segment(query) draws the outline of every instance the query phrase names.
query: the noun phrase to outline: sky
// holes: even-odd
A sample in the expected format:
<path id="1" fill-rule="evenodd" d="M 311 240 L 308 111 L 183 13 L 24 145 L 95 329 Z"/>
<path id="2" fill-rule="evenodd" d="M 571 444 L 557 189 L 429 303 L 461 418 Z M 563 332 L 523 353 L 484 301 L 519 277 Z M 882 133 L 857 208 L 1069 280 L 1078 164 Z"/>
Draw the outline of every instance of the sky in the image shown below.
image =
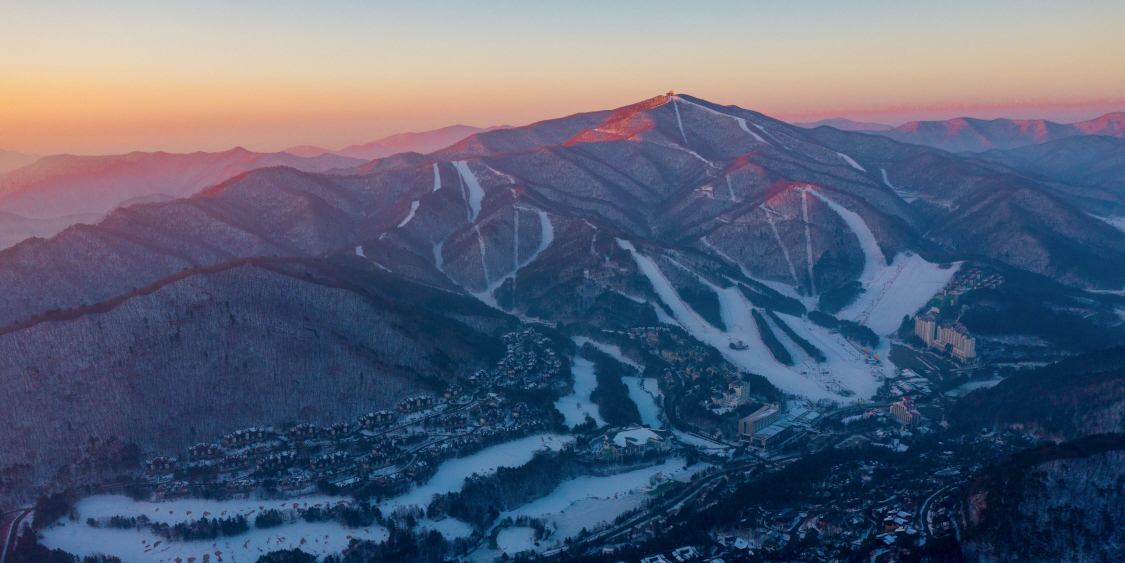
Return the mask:
<path id="1" fill-rule="evenodd" d="M 1074 122 L 1125 108 L 1125 1 L 963 2 L 714 1 L 382 2 L 261 0 L 168 2 L 156 1 L 0 0 L 0 148 L 30 153 L 109 154 L 136 150 L 181 152 L 225 150 L 237 146 L 272 152 L 298 144 L 336 149 L 406 131 L 421 131 L 459 123 L 477 126 L 518 125 L 579 112 L 619 107 L 672 90 L 798 122 L 838 116 L 894 124 L 916 119 L 943 119 L 957 116 L 1035 118 Z"/>

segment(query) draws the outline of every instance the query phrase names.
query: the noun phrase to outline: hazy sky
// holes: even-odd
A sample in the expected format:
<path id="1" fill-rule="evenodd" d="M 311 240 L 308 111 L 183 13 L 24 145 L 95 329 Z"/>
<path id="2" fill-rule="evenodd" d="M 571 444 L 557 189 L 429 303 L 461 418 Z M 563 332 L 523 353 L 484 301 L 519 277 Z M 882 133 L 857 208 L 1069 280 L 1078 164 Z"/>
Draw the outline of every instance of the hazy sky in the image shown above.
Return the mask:
<path id="1" fill-rule="evenodd" d="M 605 2 L 458 2 L 208 1 L 0 1 L 0 148 L 39 153 L 108 153 L 135 150 L 223 150 L 237 145 L 270 152 L 301 143 L 337 148 L 404 131 L 431 129 L 456 123 L 475 125 L 521 124 L 582 111 L 614 108 L 673 89 L 723 104 L 734 104 L 788 120 L 841 116 L 892 123 L 921 118 L 978 117 L 1045 117 L 1068 123 L 1125 107 L 1125 1 L 1015 2 L 747 2 Z"/>

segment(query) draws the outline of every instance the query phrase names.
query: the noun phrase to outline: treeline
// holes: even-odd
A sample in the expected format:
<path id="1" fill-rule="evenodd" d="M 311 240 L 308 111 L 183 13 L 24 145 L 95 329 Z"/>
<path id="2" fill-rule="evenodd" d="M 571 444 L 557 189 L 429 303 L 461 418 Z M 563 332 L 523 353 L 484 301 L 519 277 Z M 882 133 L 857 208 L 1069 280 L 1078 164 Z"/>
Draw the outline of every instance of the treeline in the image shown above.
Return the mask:
<path id="1" fill-rule="evenodd" d="M 775 310 L 795 316 L 805 315 L 806 308 L 799 300 L 785 296 L 763 284 L 756 284 L 753 289 L 746 285 L 739 283 L 738 288 L 749 301 L 756 307 Z"/>
<path id="2" fill-rule="evenodd" d="M 877 347 L 879 343 L 879 336 L 868 327 L 856 322 L 844 320 L 819 311 L 808 311 L 807 318 L 812 322 L 826 328 L 837 330 L 847 339 L 857 344 L 873 348 Z"/>
<path id="3" fill-rule="evenodd" d="M 587 342 L 580 350 L 582 356 L 593 362 L 597 384 L 589 397 L 596 404 L 603 419 L 612 426 L 623 426 L 642 423 L 638 407 L 629 396 L 628 388 L 621 378 L 633 374 L 631 368 Z"/>
<path id="4" fill-rule="evenodd" d="M 827 359 L 823 352 L 808 341 L 800 336 L 786 323 L 771 310 L 766 309 L 769 316 L 787 336 L 799 346 L 810 356 L 818 362 L 822 363 Z"/>
<path id="5" fill-rule="evenodd" d="M 856 281 L 852 281 L 821 294 L 818 301 L 818 309 L 829 314 L 835 314 L 850 304 L 861 294 L 865 292 L 860 282 Z"/>
<path id="6" fill-rule="evenodd" d="M 726 326 L 722 319 L 720 302 L 717 295 L 708 288 L 704 287 L 677 287 L 676 291 L 687 304 L 706 321 L 720 330 L 726 331 Z"/>
<path id="7" fill-rule="evenodd" d="M 755 308 L 750 311 L 758 328 L 761 338 L 775 359 L 784 365 L 789 366 L 794 365 L 793 359 L 787 350 L 776 336 L 773 331 L 764 318 Z"/>

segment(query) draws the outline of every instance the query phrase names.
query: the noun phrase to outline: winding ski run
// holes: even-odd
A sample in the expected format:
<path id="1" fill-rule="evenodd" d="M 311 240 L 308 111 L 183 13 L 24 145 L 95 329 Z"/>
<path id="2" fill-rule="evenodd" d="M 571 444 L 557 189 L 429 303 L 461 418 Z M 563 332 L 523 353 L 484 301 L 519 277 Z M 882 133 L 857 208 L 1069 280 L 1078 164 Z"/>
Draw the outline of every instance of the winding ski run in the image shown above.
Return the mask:
<path id="1" fill-rule="evenodd" d="M 494 308 L 503 310 L 496 301 L 493 294 L 504 282 L 515 277 L 519 270 L 534 261 L 544 251 L 550 246 L 554 239 L 554 233 L 553 226 L 547 213 L 539 209 L 519 207 L 513 207 L 515 228 L 513 236 L 513 247 L 514 267 L 510 272 L 496 280 L 490 282 L 485 269 L 488 288 L 478 293 L 473 293 L 474 296 Z M 526 212 L 533 212 L 538 215 L 541 229 L 540 238 L 540 243 L 534 252 L 523 262 L 519 262 L 519 222 L 518 218 L 521 211 Z M 482 268 L 485 263 L 485 250 L 483 240 L 481 240 L 481 254 Z"/>
<path id="2" fill-rule="evenodd" d="M 619 246 L 630 252 L 641 271 L 648 279 L 659 297 L 671 310 L 676 323 L 700 340 L 714 347 L 736 366 L 748 372 L 763 375 L 783 392 L 815 400 L 826 399 L 843 402 L 871 397 L 880 385 L 879 377 L 884 371 L 884 365 L 868 365 L 865 354 L 839 336 L 802 318 L 783 316 L 783 320 L 799 335 L 807 339 L 824 352 L 828 360 L 820 365 L 810 361 L 801 349 L 790 342 L 786 347 L 799 363 L 791 368 L 776 361 L 765 345 L 750 312 L 752 306 L 735 286 L 723 288 L 697 277 L 719 297 L 722 319 L 728 328 L 723 331 L 706 322 L 684 302 L 653 260 L 641 253 L 628 241 L 617 239 Z M 745 350 L 733 350 L 728 344 L 739 339 L 749 347 Z M 780 340 L 789 341 L 780 330 L 774 330 Z"/>

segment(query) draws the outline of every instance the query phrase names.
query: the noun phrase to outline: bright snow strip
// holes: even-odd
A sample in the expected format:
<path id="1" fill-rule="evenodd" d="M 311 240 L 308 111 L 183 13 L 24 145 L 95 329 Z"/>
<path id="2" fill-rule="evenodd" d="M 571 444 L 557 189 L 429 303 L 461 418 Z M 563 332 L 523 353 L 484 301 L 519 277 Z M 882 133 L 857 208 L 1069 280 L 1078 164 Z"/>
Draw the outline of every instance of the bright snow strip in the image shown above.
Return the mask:
<path id="1" fill-rule="evenodd" d="M 574 390 L 570 395 L 560 398 L 554 405 L 564 416 L 567 427 L 573 427 L 584 423 L 587 415 L 593 418 L 599 427 L 604 425 L 605 421 L 601 418 L 596 405 L 590 400 L 590 395 L 597 385 L 593 362 L 576 355 L 573 359 L 572 371 L 574 378 Z"/>
<path id="2" fill-rule="evenodd" d="M 684 142 L 685 146 L 689 144 L 686 138 L 686 134 L 683 127 L 681 118 L 677 103 L 677 97 L 672 97 L 673 106 L 675 110 L 678 125 L 682 135 Z"/>
<path id="3" fill-rule="evenodd" d="M 468 203 L 470 210 L 469 222 L 474 222 L 479 214 L 484 196 L 484 192 L 474 174 L 473 174 L 466 161 L 456 161 L 452 163 L 458 171 L 468 190 Z"/>
<path id="4" fill-rule="evenodd" d="M 748 128 L 745 119 L 720 112 L 690 101 L 681 99 L 677 97 L 676 99 L 716 115 L 734 119 L 742 130 L 754 137 L 757 141 L 765 143 L 766 141 L 759 135 Z"/>
<path id="5" fill-rule="evenodd" d="M 321 555 L 339 552 L 346 548 L 351 538 L 379 541 L 387 538 L 386 530 L 378 526 L 350 529 L 334 522 L 309 523 L 302 521 L 262 530 L 253 529 L 244 534 L 205 541 L 171 542 L 147 531 L 94 528 L 85 525 L 86 518 L 99 518 L 117 515 L 132 517 L 145 515 L 151 520 L 172 524 L 202 518 L 221 518 L 244 514 L 252 522 L 258 510 L 273 508 L 279 509 L 350 502 L 342 497 L 313 496 L 289 501 L 234 500 L 221 502 L 201 499 L 187 499 L 164 502 L 137 502 L 125 496 L 97 496 L 84 499 L 75 506 L 81 518 L 76 522 L 61 520 L 59 526 L 45 529 L 42 543 L 51 548 L 60 548 L 80 556 L 101 553 L 117 556 L 127 563 L 171 562 L 177 558 L 202 560 L 204 554 L 234 562 L 251 562 L 267 552 L 298 547 L 310 554 Z"/>
<path id="6" fill-rule="evenodd" d="M 861 171 L 866 172 L 866 170 L 861 166 L 853 159 L 849 156 L 843 153 L 837 152 L 837 154 L 841 157 L 851 166 Z"/>
<path id="7" fill-rule="evenodd" d="M 765 376 L 782 391 L 816 400 L 824 398 L 847 402 L 870 397 L 878 386 L 873 373 L 877 369 L 865 364 L 861 353 L 839 338 L 839 342 L 832 342 L 838 361 L 816 369 L 799 363 L 793 367 L 785 366 L 775 360 L 762 340 L 750 313 L 751 306 L 736 287 L 720 288 L 700 278 L 701 282 L 707 284 L 718 295 L 723 320 L 728 332 L 723 332 L 701 319 L 680 297 L 653 261 L 636 250 L 630 242 L 618 239 L 618 245 L 631 252 L 640 270 L 649 280 L 658 295 L 671 309 L 676 322 L 695 337 L 713 346 L 731 362 L 747 371 Z M 814 332 L 820 328 L 804 319 L 793 318 L 789 324 L 798 332 Z M 748 350 L 733 350 L 728 345 L 734 340 L 741 340 L 748 346 Z M 845 398 L 838 393 L 846 388 L 856 394 Z M 791 344 L 786 348 L 799 357 L 797 348 Z"/>
<path id="8" fill-rule="evenodd" d="M 1096 218 L 1124 232 L 1125 232 L 1125 217 L 1106 217 L 1094 215 L 1091 214 L 1091 216 Z"/>
<path id="9" fill-rule="evenodd" d="M 507 280 L 515 277 L 519 270 L 523 267 L 537 259 L 540 254 L 550 246 L 554 239 L 554 233 L 553 226 L 547 213 L 539 209 L 515 207 L 514 214 L 515 231 L 513 237 L 513 253 L 515 266 L 513 270 L 491 283 L 484 291 L 472 294 L 477 298 L 492 307 L 500 309 L 494 297 L 494 292 Z M 519 261 L 519 211 L 533 211 L 538 214 L 541 228 L 540 244 L 528 259 L 522 262 Z M 484 248 L 483 238 L 481 240 L 482 263 Z"/>
<path id="10" fill-rule="evenodd" d="M 355 251 L 356 255 L 361 257 L 366 258 L 366 257 L 363 250 L 362 245 L 358 245 L 355 247 Z"/>
<path id="11" fill-rule="evenodd" d="M 441 186 L 440 173 L 439 168 L 437 163 L 433 163 L 434 180 L 433 189 L 433 193 L 439 190 Z"/>
<path id="12" fill-rule="evenodd" d="M 897 330 L 904 316 L 913 315 L 940 291 L 950 280 L 962 264 L 957 262 L 947 269 L 941 269 L 937 264 L 929 263 L 917 254 L 897 254 L 892 264 L 878 273 L 873 280 L 865 285 L 865 291 L 851 304 L 839 313 L 838 317 L 859 322 L 866 325 L 879 335 L 888 335 Z"/>
<path id="13" fill-rule="evenodd" d="M 416 200 L 411 203 L 411 206 L 407 216 L 396 226 L 399 228 L 401 228 L 405 226 L 413 219 L 418 208 L 421 202 Z"/>
<path id="14" fill-rule="evenodd" d="M 598 342 L 585 337 L 573 337 L 574 342 L 580 347 L 588 343 L 614 358 L 620 362 L 625 364 L 639 371 L 643 370 L 643 366 L 624 356 L 619 347 L 615 345 Z"/>
<path id="15" fill-rule="evenodd" d="M 566 444 L 573 441 L 573 437 L 550 434 L 545 434 L 525 438 L 493 446 L 471 455 L 444 462 L 435 475 L 426 484 L 403 495 L 387 501 L 381 504 L 392 510 L 396 506 L 415 505 L 424 508 L 430 504 L 434 495 L 460 491 L 466 478 L 474 474 L 485 475 L 492 475 L 498 467 L 517 467 L 528 463 L 533 457 L 535 452 L 543 449 L 560 450 Z"/>
<path id="16" fill-rule="evenodd" d="M 880 272 L 887 267 L 884 255 L 874 235 L 863 219 L 857 213 L 846 208 L 815 190 L 805 190 L 820 199 L 842 218 L 857 237 L 865 257 L 864 268 L 859 280 L 865 284 L 875 279 Z"/>

